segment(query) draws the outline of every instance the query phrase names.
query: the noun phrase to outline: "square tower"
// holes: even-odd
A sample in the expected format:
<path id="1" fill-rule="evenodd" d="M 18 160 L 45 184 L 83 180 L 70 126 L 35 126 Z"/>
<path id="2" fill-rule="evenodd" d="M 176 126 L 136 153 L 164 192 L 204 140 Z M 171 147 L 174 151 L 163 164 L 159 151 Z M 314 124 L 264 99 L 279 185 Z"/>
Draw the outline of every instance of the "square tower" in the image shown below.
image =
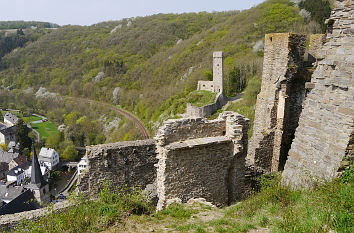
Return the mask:
<path id="1" fill-rule="evenodd" d="M 223 93 L 223 89 L 224 85 L 223 80 L 223 53 L 222 51 L 218 51 L 213 53 L 213 78 L 214 88 L 214 92 L 219 93 Z"/>

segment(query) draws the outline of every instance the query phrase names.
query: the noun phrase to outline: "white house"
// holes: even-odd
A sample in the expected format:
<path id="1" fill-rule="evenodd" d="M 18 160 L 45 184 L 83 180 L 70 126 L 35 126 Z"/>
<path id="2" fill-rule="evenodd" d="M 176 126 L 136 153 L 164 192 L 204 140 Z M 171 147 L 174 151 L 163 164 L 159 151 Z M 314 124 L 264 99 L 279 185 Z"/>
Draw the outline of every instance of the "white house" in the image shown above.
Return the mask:
<path id="1" fill-rule="evenodd" d="M 85 155 L 79 162 L 77 166 L 78 173 L 79 177 L 87 168 L 87 158 Z"/>
<path id="2" fill-rule="evenodd" d="M 53 149 L 44 147 L 42 148 L 41 149 L 38 158 L 38 160 L 41 166 L 48 167 L 49 170 L 55 169 L 59 162 L 59 156 L 58 152 Z"/>
<path id="3" fill-rule="evenodd" d="M 18 186 L 19 185 L 23 182 L 25 178 L 25 174 L 23 169 L 19 167 L 15 167 L 8 172 L 7 177 L 7 181 L 10 182 L 16 182 Z"/>
<path id="4" fill-rule="evenodd" d="M 7 144 L 11 141 L 15 141 L 15 130 L 16 126 L 13 126 L 4 128 L 2 127 L 0 130 L 0 144 Z"/>
<path id="5" fill-rule="evenodd" d="M 49 177 L 49 170 L 48 168 L 44 166 L 40 166 L 41 173 L 43 177 Z M 31 176 L 32 166 L 29 166 L 25 171 L 25 177 L 29 177 L 30 178 Z"/>
<path id="6" fill-rule="evenodd" d="M 18 117 L 10 112 L 7 112 L 4 116 L 4 123 L 9 126 L 13 126 L 16 125 L 16 124 L 19 119 Z"/>

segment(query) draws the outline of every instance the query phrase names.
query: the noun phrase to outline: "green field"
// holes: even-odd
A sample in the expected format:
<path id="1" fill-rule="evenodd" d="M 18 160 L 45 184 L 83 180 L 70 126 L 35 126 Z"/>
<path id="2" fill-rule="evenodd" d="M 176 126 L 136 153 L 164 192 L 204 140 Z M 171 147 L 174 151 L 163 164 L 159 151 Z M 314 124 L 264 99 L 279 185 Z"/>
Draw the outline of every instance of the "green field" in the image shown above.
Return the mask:
<path id="1" fill-rule="evenodd" d="M 27 124 L 29 122 L 41 120 L 41 118 L 36 116 L 31 116 L 27 117 L 22 117 L 22 118 Z"/>
<path id="2" fill-rule="evenodd" d="M 51 135 L 57 132 L 58 132 L 58 130 L 54 123 L 53 123 L 49 121 L 45 122 L 36 124 L 31 124 L 32 128 L 39 132 L 40 136 L 41 139 L 45 139 L 49 137 Z"/>

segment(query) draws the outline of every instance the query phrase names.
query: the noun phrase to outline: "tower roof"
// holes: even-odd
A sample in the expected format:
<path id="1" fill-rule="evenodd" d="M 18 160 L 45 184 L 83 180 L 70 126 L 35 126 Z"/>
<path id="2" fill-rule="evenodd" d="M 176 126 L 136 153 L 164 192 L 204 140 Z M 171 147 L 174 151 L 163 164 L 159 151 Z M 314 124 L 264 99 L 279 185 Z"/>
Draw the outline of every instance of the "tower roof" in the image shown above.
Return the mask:
<path id="1" fill-rule="evenodd" d="M 33 146 L 32 164 L 31 173 L 31 184 L 37 185 L 37 187 L 41 187 L 47 183 L 44 179 L 41 172 L 40 165 L 38 161 L 38 159 L 34 145 Z"/>

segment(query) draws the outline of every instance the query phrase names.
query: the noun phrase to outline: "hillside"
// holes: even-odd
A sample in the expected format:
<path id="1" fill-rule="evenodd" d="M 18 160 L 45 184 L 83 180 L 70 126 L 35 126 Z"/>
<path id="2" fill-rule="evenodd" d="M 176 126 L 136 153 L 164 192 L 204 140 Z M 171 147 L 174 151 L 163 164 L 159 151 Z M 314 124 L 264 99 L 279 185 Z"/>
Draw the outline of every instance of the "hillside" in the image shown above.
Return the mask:
<path id="1" fill-rule="evenodd" d="M 225 54 L 225 93 L 230 96 L 243 89 L 248 79 L 260 77 L 262 62 L 262 40 L 265 33 L 280 32 L 318 33 L 321 29 L 320 25 L 314 21 L 307 21 L 299 15 L 300 9 L 288 0 L 269 0 L 253 8 L 241 12 L 235 11 L 212 13 L 164 14 L 105 22 L 89 26 L 65 26 L 41 37 L 36 41 L 27 44 L 24 48 L 18 49 L 5 56 L 1 63 L 0 77 L 3 88 L 23 90 L 33 87 L 35 92 L 39 87 L 44 87 L 52 92 L 75 97 L 82 97 L 114 103 L 137 114 L 150 130 L 154 131 L 157 121 L 183 111 L 185 106 L 185 97 L 196 88 L 196 80 L 211 78 L 211 55 L 213 51 L 223 50 Z"/>

